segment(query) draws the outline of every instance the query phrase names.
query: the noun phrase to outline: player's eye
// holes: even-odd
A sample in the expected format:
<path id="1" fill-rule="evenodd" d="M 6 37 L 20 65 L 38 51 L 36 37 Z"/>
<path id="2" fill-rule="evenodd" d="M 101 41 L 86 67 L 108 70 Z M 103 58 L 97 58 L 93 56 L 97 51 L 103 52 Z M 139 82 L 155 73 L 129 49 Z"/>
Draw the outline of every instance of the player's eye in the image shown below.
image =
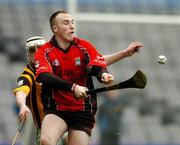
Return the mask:
<path id="1" fill-rule="evenodd" d="M 69 23 L 68 19 L 67 21 L 66 19 L 63 23 L 64 25 L 68 25 Z"/>

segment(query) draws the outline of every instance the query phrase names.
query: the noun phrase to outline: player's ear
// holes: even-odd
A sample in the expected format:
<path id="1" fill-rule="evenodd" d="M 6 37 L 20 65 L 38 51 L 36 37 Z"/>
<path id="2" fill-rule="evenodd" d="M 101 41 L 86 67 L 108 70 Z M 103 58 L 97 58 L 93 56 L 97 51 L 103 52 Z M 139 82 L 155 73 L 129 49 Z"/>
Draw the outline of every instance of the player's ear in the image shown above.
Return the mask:
<path id="1" fill-rule="evenodd" d="M 54 24 L 52 27 L 52 31 L 55 32 L 57 32 L 57 28 Z"/>

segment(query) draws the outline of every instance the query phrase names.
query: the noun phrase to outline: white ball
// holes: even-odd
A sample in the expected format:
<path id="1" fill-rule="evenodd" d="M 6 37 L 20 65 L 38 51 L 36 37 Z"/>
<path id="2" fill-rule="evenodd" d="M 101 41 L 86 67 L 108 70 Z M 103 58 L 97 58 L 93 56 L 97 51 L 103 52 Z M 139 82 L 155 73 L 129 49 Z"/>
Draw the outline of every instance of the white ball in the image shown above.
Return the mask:
<path id="1" fill-rule="evenodd" d="M 158 63 L 161 64 L 165 64 L 167 60 L 166 56 L 162 55 L 161 54 L 158 58 Z"/>

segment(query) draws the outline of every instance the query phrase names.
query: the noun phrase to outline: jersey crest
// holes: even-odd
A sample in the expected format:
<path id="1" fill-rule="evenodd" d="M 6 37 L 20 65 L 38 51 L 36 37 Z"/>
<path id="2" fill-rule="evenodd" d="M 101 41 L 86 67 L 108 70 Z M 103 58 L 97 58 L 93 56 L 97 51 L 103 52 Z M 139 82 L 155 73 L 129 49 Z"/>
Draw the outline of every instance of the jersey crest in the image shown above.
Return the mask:
<path id="1" fill-rule="evenodd" d="M 80 57 L 76 57 L 75 60 L 75 64 L 76 66 L 80 66 L 81 65 L 81 61 Z"/>

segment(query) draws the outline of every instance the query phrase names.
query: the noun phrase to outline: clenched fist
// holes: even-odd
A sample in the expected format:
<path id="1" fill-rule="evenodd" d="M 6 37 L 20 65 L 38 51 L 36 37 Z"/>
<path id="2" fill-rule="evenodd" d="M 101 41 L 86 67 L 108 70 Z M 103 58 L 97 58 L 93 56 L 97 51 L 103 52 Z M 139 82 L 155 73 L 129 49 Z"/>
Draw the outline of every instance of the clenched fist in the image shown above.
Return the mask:
<path id="1" fill-rule="evenodd" d="M 108 73 L 103 73 L 101 77 L 101 81 L 105 84 L 111 84 L 114 80 L 114 79 L 113 75 L 112 75 Z"/>

